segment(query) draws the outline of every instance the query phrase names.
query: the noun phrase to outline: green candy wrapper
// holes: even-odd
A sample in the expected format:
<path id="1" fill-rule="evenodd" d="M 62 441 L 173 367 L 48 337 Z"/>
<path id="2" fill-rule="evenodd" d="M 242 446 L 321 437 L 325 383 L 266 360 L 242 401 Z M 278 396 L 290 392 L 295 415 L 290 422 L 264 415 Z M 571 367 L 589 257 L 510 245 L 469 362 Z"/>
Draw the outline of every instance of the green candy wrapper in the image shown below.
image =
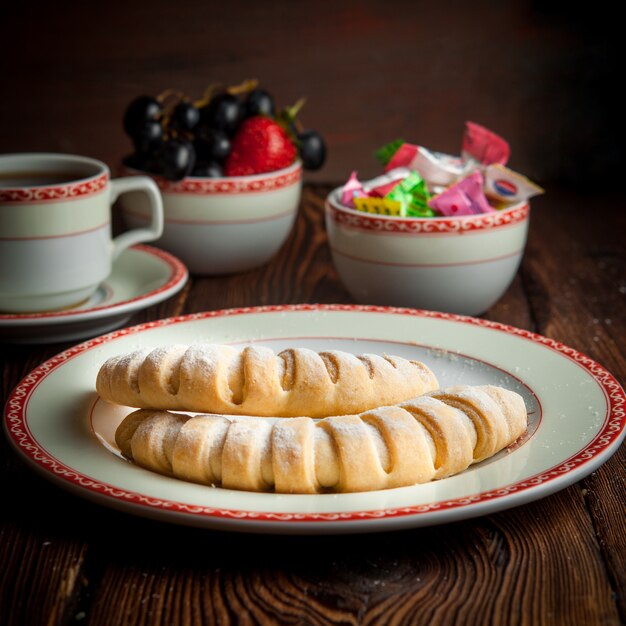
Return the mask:
<path id="1" fill-rule="evenodd" d="M 401 206 L 400 212 L 400 216 L 405 217 L 432 217 L 436 216 L 435 211 L 431 208 L 427 204 L 431 196 L 426 184 L 420 175 L 415 170 L 413 172 L 392 189 L 384 198 L 399 202 Z"/>
<path id="2" fill-rule="evenodd" d="M 387 144 L 374 152 L 375 156 L 379 162 L 381 162 L 383 166 L 386 166 L 391 160 L 393 156 L 397 151 L 405 142 L 403 139 L 396 139 L 396 140 Z"/>

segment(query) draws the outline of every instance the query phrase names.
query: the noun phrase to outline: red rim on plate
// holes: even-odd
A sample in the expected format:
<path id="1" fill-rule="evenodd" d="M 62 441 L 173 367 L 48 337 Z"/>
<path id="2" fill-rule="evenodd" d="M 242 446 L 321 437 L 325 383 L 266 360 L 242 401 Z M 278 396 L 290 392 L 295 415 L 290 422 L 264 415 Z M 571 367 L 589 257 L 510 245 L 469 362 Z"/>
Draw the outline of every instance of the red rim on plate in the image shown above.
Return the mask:
<path id="1" fill-rule="evenodd" d="M 10 395 L 5 412 L 5 428 L 13 445 L 35 466 L 68 486 L 80 487 L 93 497 L 103 498 L 111 505 L 124 503 L 136 505 L 145 511 L 175 512 L 188 517 L 238 520 L 250 522 L 283 522 L 302 523 L 349 522 L 417 516 L 464 507 L 473 509 L 465 518 L 500 510 L 497 504 L 505 496 L 517 495 L 521 497 L 509 506 L 523 502 L 523 494 L 533 488 L 548 485 L 541 495 L 548 495 L 582 478 L 608 459 L 617 448 L 625 433 L 626 419 L 624 390 L 609 372 L 590 358 L 559 342 L 528 331 L 496 322 L 452 314 L 390 307 L 355 305 L 284 305 L 220 310 L 164 319 L 116 331 L 82 343 L 59 354 L 39 366 L 21 381 Z M 29 399 L 41 381 L 57 368 L 77 356 L 117 338 L 184 322 L 217 317 L 280 312 L 316 312 L 330 312 L 377 313 L 441 319 L 482 327 L 517 336 L 555 351 L 588 372 L 603 392 L 607 402 L 607 411 L 599 431 L 591 441 L 573 455 L 544 471 L 518 482 L 496 489 L 465 497 L 397 508 L 343 512 L 305 513 L 276 513 L 212 508 L 150 497 L 97 481 L 67 466 L 49 454 L 31 435 L 27 421 L 27 411 Z M 567 474 L 571 480 L 566 484 L 553 482 Z"/>

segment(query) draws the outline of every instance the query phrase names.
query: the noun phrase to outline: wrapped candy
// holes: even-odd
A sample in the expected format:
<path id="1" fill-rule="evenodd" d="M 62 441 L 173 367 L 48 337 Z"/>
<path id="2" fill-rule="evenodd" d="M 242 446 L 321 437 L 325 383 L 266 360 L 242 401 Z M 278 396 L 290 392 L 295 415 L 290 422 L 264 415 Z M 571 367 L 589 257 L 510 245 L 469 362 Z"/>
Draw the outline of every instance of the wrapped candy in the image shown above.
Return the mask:
<path id="1" fill-rule="evenodd" d="M 354 199 L 354 206 L 358 211 L 376 214 L 397 216 L 401 216 L 402 206 L 401 202 L 386 198 L 376 197 L 363 197 Z"/>
<path id="2" fill-rule="evenodd" d="M 484 189 L 487 196 L 494 200 L 505 204 L 505 205 L 517 203 L 528 199 L 534 196 L 544 193 L 544 190 L 524 176 L 513 171 L 499 164 L 494 164 L 487 167 L 485 171 L 485 178 Z"/>
<path id="3" fill-rule="evenodd" d="M 398 201 L 401 205 L 401 215 L 409 217 L 431 217 L 435 215 L 434 210 L 427 205 L 430 198 L 430 194 L 423 178 L 416 172 L 411 172 L 407 177 L 394 187 L 386 197 L 388 199 Z"/>
<path id="4" fill-rule="evenodd" d="M 476 169 L 473 173 L 451 186 L 446 190 L 430 199 L 429 206 L 438 213 L 448 217 L 452 217 L 485 213 L 491 213 L 495 211 L 489 204 L 483 190 L 484 179 L 482 173 Z"/>
<path id="5" fill-rule="evenodd" d="M 486 165 L 497 163 L 502 165 L 506 164 L 510 155 L 510 148 L 508 143 L 502 137 L 482 126 L 473 122 L 467 121 L 462 146 L 462 156 L 465 161 L 477 161 L 481 164 Z"/>
<path id="6" fill-rule="evenodd" d="M 344 186 L 341 193 L 341 203 L 351 208 L 354 208 L 354 199 L 357 197 L 364 197 L 366 195 L 360 182 L 357 177 L 357 172 L 353 171 Z"/>
<path id="7" fill-rule="evenodd" d="M 427 182 L 431 189 L 438 187 L 447 186 L 453 184 L 475 169 L 477 164 L 472 161 L 465 161 L 457 157 L 437 152 L 433 152 L 421 147 L 412 162 L 412 167 L 418 171 Z"/>
<path id="8" fill-rule="evenodd" d="M 385 171 L 399 167 L 410 167 L 412 162 L 416 155 L 419 149 L 419 146 L 406 143 L 399 145 L 391 156 L 385 166 Z M 391 147 L 390 145 L 385 148 Z"/>
<path id="9" fill-rule="evenodd" d="M 458 157 L 431 151 L 421 146 L 405 143 L 398 148 L 387 164 L 385 170 L 388 171 L 400 167 L 405 167 L 418 172 L 426 182 L 430 189 L 450 185 L 464 176 L 477 166 L 476 162 L 470 163 Z"/>
<path id="10" fill-rule="evenodd" d="M 411 170 L 402 166 L 389 171 L 382 175 L 368 181 L 363 186 L 364 195 L 380 197 L 384 197 L 397 185 L 408 176 L 410 175 Z"/>
<path id="11" fill-rule="evenodd" d="M 341 196 L 343 205 L 365 212 L 400 217 L 422 217 L 477 215 L 491 213 L 544 192 L 541 188 L 523 176 L 505 167 L 510 151 L 508 143 L 501 137 L 483 126 L 467 121 L 464 135 L 462 156 L 458 157 L 429 150 L 421 146 L 407 143 L 399 138 L 376 151 L 376 155 L 385 167 L 385 174 L 363 183 L 358 181 L 356 172 L 352 173 L 342 190 Z"/>
<path id="12" fill-rule="evenodd" d="M 407 143 L 402 139 L 397 139 L 375 151 L 375 155 L 377 159 L 381 162 L 383 166 L 386 166 L 394 155 L 403 144 Z"/>
<path id="13" fill-rule="evenodd" d="M 363 184 L 364 196 L 353 198 L 354 208 L 360 211 L 402 217 L 431 217 L 435 215 L 434 211 L 428 206 L 428 201 L 431 195 L 424 181 L 417 172 L 413 172 L 405 168 L 398 168 Z"/>

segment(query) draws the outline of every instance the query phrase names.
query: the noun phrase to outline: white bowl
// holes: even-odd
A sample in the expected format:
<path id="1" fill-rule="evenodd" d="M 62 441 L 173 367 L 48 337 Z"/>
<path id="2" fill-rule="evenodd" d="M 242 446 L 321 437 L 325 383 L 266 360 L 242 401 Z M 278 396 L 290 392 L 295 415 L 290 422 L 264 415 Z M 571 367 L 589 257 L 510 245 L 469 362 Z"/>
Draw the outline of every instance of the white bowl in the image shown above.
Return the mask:
<path id="1" fill-rule="evenodd" d="M 300 161 L 287 168 L 261 175 L 215 178 L 186 178 L 178 182 L 171 182 L 159 177 L 154 177 L 162 194 L 164 210 L 164 231 L 162 237 L 152 244 L 171 252 L 185 263 L 191 273 L 208 275 L 233 273 L 248 270 L 266 263 L 281 247 L 290 233 L 296 217 L 301 194 L 302 180 L 302 169 Z M 120 201 L 126 222 L 131 227 L 144 225 L 147 221 L 148 205 L 142 193 L 127 193 Z M 137 174 L 135 170 L 124 168 L 123 174 Z"/>
<path id="2" fill-rule="evenodd" d="M 527 237 L 530 208 L 527 201 L 495 213 L 451 218 L 400 218 L 364 213 L 346 207 L 340 203 L 341 191 L 339 187 L 328 195 L 325 212 L 327 233 L 334 263 L 341 279 L 355 300 L 362 303 L 402 306 L 471 315 L 483 314 L 502 296 L 512 281 L 520 264 Z"/>

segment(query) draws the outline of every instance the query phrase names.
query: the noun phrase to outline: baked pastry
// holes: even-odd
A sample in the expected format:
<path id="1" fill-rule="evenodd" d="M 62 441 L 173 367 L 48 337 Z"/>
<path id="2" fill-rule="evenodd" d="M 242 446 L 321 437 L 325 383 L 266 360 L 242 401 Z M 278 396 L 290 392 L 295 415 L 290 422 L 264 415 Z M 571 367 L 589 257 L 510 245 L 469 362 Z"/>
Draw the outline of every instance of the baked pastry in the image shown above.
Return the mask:
<path id="1" fill-rule="evenodd" d="M 516 392 L 493 386 L 456 386 L 430 393 L 393 406 L 386 406 L 355 415 L 333 416 L 317 421 L 307 417 L 284 419 L 206 415 L 191 416 L 163 411 L 141 410 L 132 412 L 116 430 L 116 441 L 123 455 L 146 469 L 192 482 L 234 489 L 283 493 L 358 492 L 406 486 L 446 477 L 465 470 L 468 466 L 491 456 L 519 438 L 527 426 L 527 414 L 523 399 Z"/>
<path id="2" fill-rule="evenodd" d="M 230 346 L 206 344 L 190 346 L 177 345 L 154 349 L 146 349 L 114 357 L 106 361 L 99 371 L 96 384 L 99 395 L 110 402 L 134 407 L 242 415 L 289 417 L 305 415 L 312 417 L 357 413 L 379 406 L 397 403 L 437 388 L 437 380 L 428 367 L 420 362 L 393 356 L 356 355 L 339 351 L 316 352 L 302 348 L 287 349 L 277 354 L 265 347 L 253 346 L 237 349 Z"/>

